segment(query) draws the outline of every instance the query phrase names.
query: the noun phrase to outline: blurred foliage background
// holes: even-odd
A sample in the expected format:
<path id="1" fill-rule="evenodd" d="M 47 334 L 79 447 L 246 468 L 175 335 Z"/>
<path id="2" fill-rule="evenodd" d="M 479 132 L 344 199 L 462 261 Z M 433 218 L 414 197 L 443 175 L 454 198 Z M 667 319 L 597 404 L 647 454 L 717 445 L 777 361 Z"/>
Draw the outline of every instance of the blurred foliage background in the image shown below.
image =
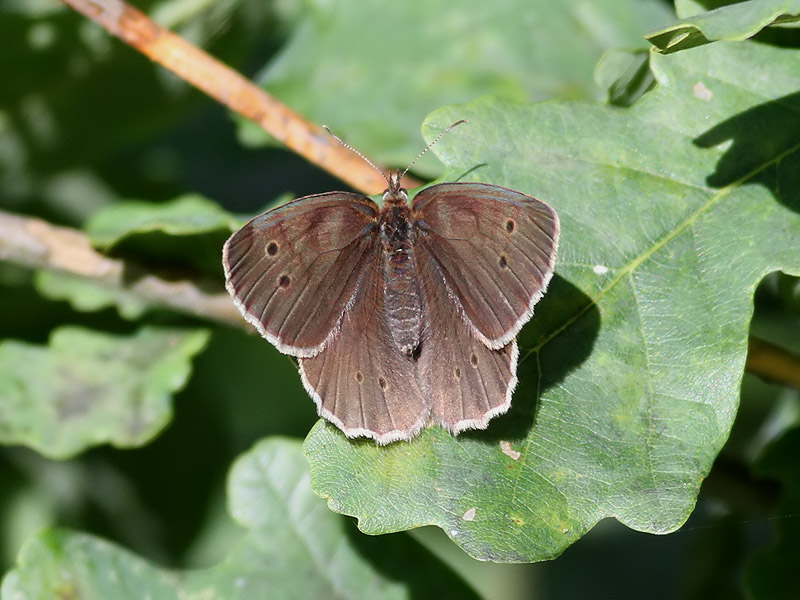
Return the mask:
<path id="1" fill-rule="evenodd" d="M 135 6 L 246 75 L 265 82 L 266 88 L 310 119 L 327 124 L 364 153 L 392 166 L 405 166 L 423 146 L 418 126 L 432 109 L 492 93 L 523 101 L 568 98 L 604 101 L 608 94 L 594 79 L 594 66 L 610 48 L 647 49 L 643 35 L 676 19 L 672 4 L 656 0 L 593 0 L 553 2 L 464 2 L 450 8 L 435 2 L 364 3 L 287 0 L 141 0 Z M 343 188 L 341 183 L 272 143 L 267 137 L 55 0 L 6 0 L 0 13 L 0 208 L 81 229 L 101 209 L 124 200 L 168 201 L 187 193 L 201 194 L 237 214 L 253 214 L 282 198 Z M 159 437 L 139 448 L 95 447 L 67 460 L 52 460 L 22 446 L 0 447 L 0 568 L 10 569 L 24 540 L 43 526 L 56 524 L 103 536 L 161 565 L 178 568 L 207 566 L 222 558 L 239 533 L 225 510 L 224 480 L 232 461 L 259 439 L 276 434 L 302 439 L 318 418 L 291 361 L 262 340 L 237 329 L 158 311 L 148 314 L 148 321 L 200 325 L 212 331 L 208 347 L 194 358 L 191 378 L 174 397 L 173 417 Z M 554 561 L 530 565 L 499 565 L 474 561 L 449 542 L 439 530 L 428 528 L 409 533 L 433 550 L 486 597 L 575 598 L 741 597 L 748 560 L 775 541 L 770 519 L 796 520 L 799 499 L 782 489 L 769 444 L 798 421 L 798 392 L 746 375 L 734 431 L 705 484 L 695 512 L 681 531 L 664 537 L 636 533 L 608 519 Z M 110 332 L 131 333 L 137 328 L 112 308 L 84 313 L 38 292 L 31 271 L 0 262 L 0 338 L 43 344 L 59 325 L 84 325 Z M 800 291 L 796 279 L 774 273 L 758 289 L 753 330 L 796 350 Z M 222 285 L 221 266 L 206 261 L 178 267 L 197 270 Z M 384 74 L 378 80 L 355 59 L 366 49 Z M 417 173 L 432 179 L 442 168 L 428 155 Z M 798 47 L 798 38 L 787 34 L 780 43 Z M 158 263 L 170 249 L 143 258 Z M 281 402 L 266 402 L 266 390 Z"/>

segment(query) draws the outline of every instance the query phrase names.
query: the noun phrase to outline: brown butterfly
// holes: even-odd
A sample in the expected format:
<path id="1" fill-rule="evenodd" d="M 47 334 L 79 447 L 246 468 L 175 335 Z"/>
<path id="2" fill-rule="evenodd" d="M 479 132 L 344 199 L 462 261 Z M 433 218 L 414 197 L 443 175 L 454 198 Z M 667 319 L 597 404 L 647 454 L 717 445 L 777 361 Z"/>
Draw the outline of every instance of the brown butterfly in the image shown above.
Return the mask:
<path id="1" fill-rule="evenodd" d="M 443 183 L 419 191 L 409 206 L 407 191 L 401 187 L 401 173 L 390 172 L 381 208 L 363 194 L 332 192 L 303 197 L 257 216 L 229 238 L 222 255 L 227 288 L 245 319 L 281 352 L 298 357 L 302 382 L 323 416 L 350 437 L 368 436 L 381 444 L 412 438 L 430 421 L 456 434 L 467 429 L 484 429 L 491 418 L 508 410 L 515 385 L 518 350 L 515 336 L 528 320 L 552 276 L 559 236 L 559 220 L 554 210 L 538 199 L 502 187 L 480 183 Z"/>

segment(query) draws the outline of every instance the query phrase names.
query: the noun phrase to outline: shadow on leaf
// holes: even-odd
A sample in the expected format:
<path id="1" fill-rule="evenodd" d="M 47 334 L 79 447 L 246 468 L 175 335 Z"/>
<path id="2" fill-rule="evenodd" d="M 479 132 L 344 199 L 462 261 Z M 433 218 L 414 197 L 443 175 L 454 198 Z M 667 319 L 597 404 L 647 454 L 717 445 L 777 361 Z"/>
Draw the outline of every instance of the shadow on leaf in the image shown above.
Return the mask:
<path id="1" fill-rule="evenodd" d="M 460 436 L 491 442 L 521 440 L 527 438 L 535 424 L 535 417 L 539 398 L 550 388 L 558 384 L 571 372 L 582 364 L 590 355 L 600 327 L 600 313 L 589 297 L 567 280 L 554 274 L 547 293 L 536 307 L 536 311 L 532 320 L 519 334 L 520 358 L 518 369 L 519 384 L 514 394 L 511 408 L 506 414 L 494 419 L 486 430 L 465 432 Z"/>
<path id="2" fill-rule="evenodd" d="M 694 140 L 695 145 L 704 148 L 711 148 L 730 140 L 731 144 L 719 161 L 714 172 L 708 176 L 706 182 L 711 187 L 720 188 L 740 182 L 761 184 L 771 191 L 777 200 L 793 210 L 800 210 L 800 93 L 795 93 L 748 109 L 712 127 Z"/>

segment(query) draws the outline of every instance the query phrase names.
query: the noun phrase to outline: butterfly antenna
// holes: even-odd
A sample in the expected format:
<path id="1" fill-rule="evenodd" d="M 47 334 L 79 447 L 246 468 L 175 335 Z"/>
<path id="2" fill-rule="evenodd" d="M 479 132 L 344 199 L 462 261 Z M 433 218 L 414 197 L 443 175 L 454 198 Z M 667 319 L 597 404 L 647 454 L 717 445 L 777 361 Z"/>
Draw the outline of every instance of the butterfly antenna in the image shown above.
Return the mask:
<path id="1" fill-rule="evenodd" d="M 455 122 L 442 131 L 409 165 L 400 175 L 401 179 L 419 160 L 422 156 L 434 146 L 440 139 L 457 126 L 468 122 L 467 120 L 462 119 Z"/>
<path id="2" fill-rule="evenodd" d="M 343 146 L 351 151 L 357 155 L 382 175 L 387 182 L 389 181 L 386 173 L 382 169 L 377 166 L 364 155 L 352 146 L 347 143 L 335 134 L 332 131 L 327 125 L 322 125 L 323 129 L 324 129 L 336 140 Z"/>

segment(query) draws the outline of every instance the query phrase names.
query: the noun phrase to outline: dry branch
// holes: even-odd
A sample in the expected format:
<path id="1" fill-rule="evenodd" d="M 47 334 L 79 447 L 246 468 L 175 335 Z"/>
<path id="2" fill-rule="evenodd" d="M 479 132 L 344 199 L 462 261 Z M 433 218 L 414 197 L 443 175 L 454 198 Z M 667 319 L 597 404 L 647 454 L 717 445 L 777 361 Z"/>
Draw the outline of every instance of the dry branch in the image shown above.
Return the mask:
<path id="1" fill-rule="evenodd" d="M 156 276 L 134 262 L 108 257 L 96 251 L 82 232 L 70 228 L 55 226 L 39 219 L 19 216 L 0 211 L 0 259 L 36 269 L 46 269 L 79 276 L 110 289 L 124 291 L 154 306 L 166 307 L 180 312 L 220 322 L 244 327 L 245 323 L 231 301 L 227 293 L 208 293 L 203 291 L 198 283 L 190 280 L 172 281 Z"/>
<path id="2" fill-rule="evenodd" d="M 143 13 L 121 0 L 61 0 L 66 4 L 93 20 L 109 32 L 237 113 L 256 123 L 288 148 L 359 190 L 369 194 L 379 193 L 385 189 L 386 183 L 383 177 L 360 158 L 334 140 L 318 125 L 303 118 L 243 76 L 177 35 L 160 26 Z M 408 188 L 417 187 L 419 183 L 409 178 L 404 182 Z"/>
<path id="3" fill-rule="evenodd" d="M 800 390 L 800 356 L 792 353 L 785 349 L 762 340 L 751 336 L 749 340 L 749 347 L 746 365 L 747 370 L 766 380 L 794 387 Z"/>

